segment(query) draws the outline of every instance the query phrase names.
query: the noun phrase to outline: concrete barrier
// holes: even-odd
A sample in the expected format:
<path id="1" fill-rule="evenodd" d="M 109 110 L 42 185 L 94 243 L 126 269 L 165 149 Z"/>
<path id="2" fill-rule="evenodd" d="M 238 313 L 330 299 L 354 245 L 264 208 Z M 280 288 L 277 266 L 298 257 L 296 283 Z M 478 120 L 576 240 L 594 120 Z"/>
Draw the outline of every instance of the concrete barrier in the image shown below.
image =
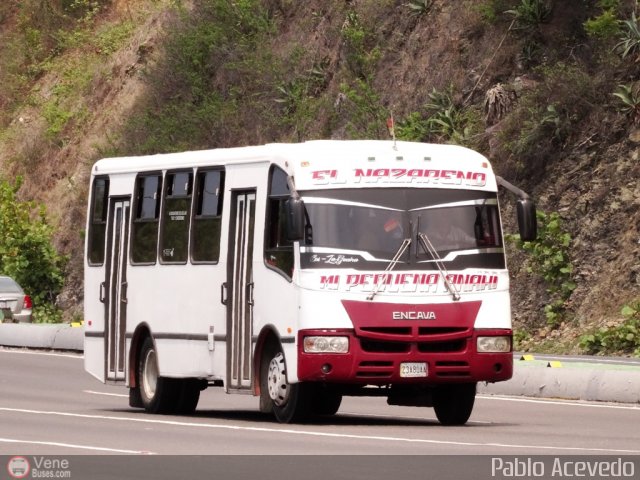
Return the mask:
<path id="1" fill-rule="evenodd" d="M 619 365 L 591 364 L 563 362 L 563 368 L 551 368 L 544 365 L 526 365 L 516 361 L 514 365 L 514 376 L 509 381 L 492 384 L 479 384 L 478 392 L 488 394 L 582 400 L 630 403 L 640 403 L 640 366 L 634 366 L 624 367 Z"/>
<path id="2" fill-rule="evenodd" d="M 12 324 L 8 323 L 6 324 L 0 324 L 0 345 L 15 347 L 21 347 L 41 349 L 55 349 L 62 350 L 83 351 L 84 327 L 73 327 L 68 324 L 30 324 L 22 323 Z"/>

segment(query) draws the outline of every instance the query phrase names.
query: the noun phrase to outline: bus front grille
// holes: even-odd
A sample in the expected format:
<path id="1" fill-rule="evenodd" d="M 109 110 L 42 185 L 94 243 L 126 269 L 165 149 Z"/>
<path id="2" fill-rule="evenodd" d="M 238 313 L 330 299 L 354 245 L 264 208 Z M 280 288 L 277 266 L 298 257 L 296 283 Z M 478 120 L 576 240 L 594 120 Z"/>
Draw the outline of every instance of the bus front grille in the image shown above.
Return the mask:
<path id="1" fill-rule="evenodd" d="M 465 351 L 467 344 L 466 339 L 453 340 L 449 341 L 441 341 L 423 342 L 374 340 L 365 338 L 361 338 L 360 343 L 362 350 L 368 353 L 407 353 L 414 349 L 421 353 L 453 353 Z"/>

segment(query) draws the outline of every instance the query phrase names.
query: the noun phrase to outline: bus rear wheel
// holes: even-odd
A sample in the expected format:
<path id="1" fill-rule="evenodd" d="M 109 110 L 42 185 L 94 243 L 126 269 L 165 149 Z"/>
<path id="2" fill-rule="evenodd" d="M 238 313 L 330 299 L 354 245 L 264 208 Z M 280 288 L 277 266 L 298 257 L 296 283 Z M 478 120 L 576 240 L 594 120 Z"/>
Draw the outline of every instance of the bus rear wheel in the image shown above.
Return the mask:
<path id="1" fill-rule="evenodd" d="M 310 414 L 311 399 L 309 385 L 303 383 L 289 384 L 287 380 L 287 375 L 285 358 L 281 349 L 277 349 L 274 354 L 267 354 L 261 370 L 261 391 L 264 392 L 264 396 L 272 405 L 272 410 L 277 420 L 281 423 L 290 423 L 304 420 Z"/>
<path id="2" fill-rule="evenodd" d="M 175 408 L 175 413 L 183 415 L 189 415 L 194 413 L 198 404 L 201 390 L 202 390 L 202 382 L 194 378 L 178 379 L 179 391 Z"/>
<path id="3" fill-rule="evenodd" d="M 467 384 L 460 384 L 442 385 L 436 388 L 434 394 L 433 404 L 436 415 L 441 424 L 449 426 L 464 425 L 468 420 L 472 412 L 475 400 L 476 390 L 476 383 L 469 383 Z"/>
<path id="4" fill-rule="evenodd" d="M 152 339 L 148 336 L 143 343 L 139 356 L 138 369 L 138 386 L 140 394 L 140 399 L 145 410 L 150 413 L 161 414 L 173 413 L 177 407 L 180 391 L 180 386 L 177 380 L 159 376 L 159 373 L 156 350 Z"/>

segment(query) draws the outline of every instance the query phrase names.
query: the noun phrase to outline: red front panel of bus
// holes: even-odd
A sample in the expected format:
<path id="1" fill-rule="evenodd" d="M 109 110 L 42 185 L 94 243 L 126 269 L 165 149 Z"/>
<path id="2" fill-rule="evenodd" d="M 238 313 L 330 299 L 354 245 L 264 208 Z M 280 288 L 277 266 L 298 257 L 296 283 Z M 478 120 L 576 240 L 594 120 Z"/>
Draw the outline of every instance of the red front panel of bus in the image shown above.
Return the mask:
<path id="1" fill-rule="evenodd" d="M 298 359 L 298 378 L 302 381 L 316 381 L 365 384 L 416 383 L 430 384 L 487 381 L 494 382 L 510 379 L 513 372 L 512 351 L 501 353 L 478 353 L 476 347 L 478 336 L 512 336 L 511 329 L 474 329 L 474 323 L 481 305 L 480 301 L 443 304 L 398 304 L 350 301 L 344 300 L 343 304 L 354 325 L 354 329 L 334 330 L 301 330 L 298 335 L 299 354 Z M 303 337 L 315 335 L 349 336 L 349 353 L 304 353 L 303 348 Z M 401 376 L 401 364 L 424 367 L 425 372 L 417 376 Z"/>

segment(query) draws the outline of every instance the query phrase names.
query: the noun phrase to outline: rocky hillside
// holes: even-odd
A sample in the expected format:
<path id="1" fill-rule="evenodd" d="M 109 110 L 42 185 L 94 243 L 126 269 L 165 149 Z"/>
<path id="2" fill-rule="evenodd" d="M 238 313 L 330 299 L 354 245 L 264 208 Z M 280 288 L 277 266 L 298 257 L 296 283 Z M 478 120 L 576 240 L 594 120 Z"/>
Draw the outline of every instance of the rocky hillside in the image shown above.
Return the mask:
<path id="1" fill-rule="evenodd" d="M 80 316 L 82 297 L 82 242 L 88 174 L 92 163 L 100 157 L 321 138 L 387 138 L 386 119 L 393 114 L 401 139 L 464 144 L 488 155 L 498 173 L 532 193 L 540 209 L 541 241 L 524 246 L 510 241 L 514 315 L 519 347 L 568 352 L 640 353 L 636 327 L 640 329 L 640 83 L 640 29 L 634 0 L 237 0 L 7 0 L 0 5 L 0 171 L 5 180 L 21 174 L 26 178 L 17 195 L 45 204 L 55 231 L 55 246 L 69 257 L 65 285 L 56 302 L 68 318 Z M 506 229 L 514 231 L 511 200 L 504 197 Z"/>

